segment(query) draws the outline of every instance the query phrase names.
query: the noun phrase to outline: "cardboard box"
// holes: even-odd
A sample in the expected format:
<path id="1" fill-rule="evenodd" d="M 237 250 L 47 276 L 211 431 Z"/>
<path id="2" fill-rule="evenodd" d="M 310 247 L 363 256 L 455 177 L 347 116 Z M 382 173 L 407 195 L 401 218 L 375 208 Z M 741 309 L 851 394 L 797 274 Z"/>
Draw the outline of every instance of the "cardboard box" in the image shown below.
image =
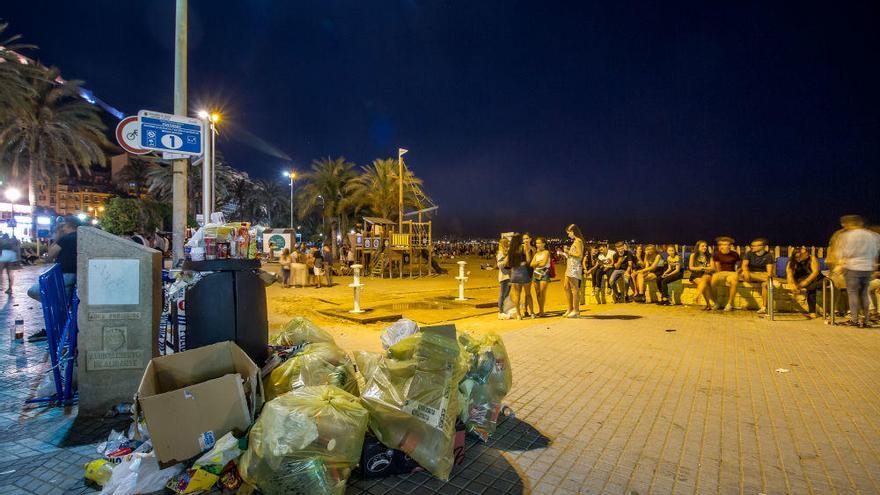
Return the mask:
<path id="1" fill-rule="evenodd" d="M 423 470 L 421 466 L 403 451 L 392 449 L 379 442 L 377 438 L 368 431 L 365 438 L 359 465 L 354 474 L 364 479 L 371 479 L 410 473 Z M 460 422 L 456 422 L 453 446 L 454 458 L 454 465 L 461 465 L 464 461 L 465 435 L 465 425 Z"/>
<path id="2" fill-rule="evenodd" d="M 263 402 L 263 393 L 259 367 L 233 342 L 223 342 L 153 359 L 148 363 L 135 398 L 135 414 L 144 418 L 159 463 L 163 468 L 189 459 L 212 447 L 215 441 L 230 431 L 243 432 L 251 425 Z"/>

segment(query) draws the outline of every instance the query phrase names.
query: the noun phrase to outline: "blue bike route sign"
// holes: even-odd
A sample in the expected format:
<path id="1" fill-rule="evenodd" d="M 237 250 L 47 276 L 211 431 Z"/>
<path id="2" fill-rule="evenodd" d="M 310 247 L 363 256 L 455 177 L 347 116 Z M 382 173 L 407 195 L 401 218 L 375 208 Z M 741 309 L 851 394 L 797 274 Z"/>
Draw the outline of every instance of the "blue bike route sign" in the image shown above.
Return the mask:
<path id="1" fill-rule="evenodd" d="M 143 149 L 189 155 L 201 155 L 203 151 L 203 121 L 199 119 L 176 115 L 162 113 L 145 110 L 140 110 L 137 115 L 140 126 L 140 145 Z"/>

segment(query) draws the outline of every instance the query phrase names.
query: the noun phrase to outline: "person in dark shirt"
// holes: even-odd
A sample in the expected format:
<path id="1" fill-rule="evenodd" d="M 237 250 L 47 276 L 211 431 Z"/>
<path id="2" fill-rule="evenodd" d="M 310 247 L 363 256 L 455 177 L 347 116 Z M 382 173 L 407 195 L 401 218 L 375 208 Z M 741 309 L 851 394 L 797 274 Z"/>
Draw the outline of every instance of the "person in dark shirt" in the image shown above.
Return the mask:
<path id="1" fill-rule="evenodd" d="M 321 288 L 321 278 L 323 274 L 324 264 L 324 260 L 323 255 L 321 249 L 313 248 L 314 264 L 313 272 L 315 280 L 315 288 Z"/>
<path id="2" fill-rule="evenodd" d="M 716 240 L 717 244 L 717 249 L 713 252 L 712 257 L 714 268 L 714 273 L 712 277 L 712 282 L 713 292 L 717 293 L 716 286 L 723 285 L 727 285 L 729 291 L 726 305 L 724 307 L 725 312 L 733 310 L 733 305 L 738 283 L 737 265 L 740 260 L 740 255 L 731 249 L 734 241 L 731 237 L 720 237 Z M 716 294 L 716 310 L 721 309 L 720 300 Z"/>
<path id="3" fill-rule="evenodd" d="M 57 262 L 60 266 L 64 283 L 65 292 L 68 302 L 72 296 L 76 283 L 77 261 L 77 228 L 82 224 L 76 216 L 72 216 L 60 217 L 56 220 L 56 242 L 48 250 L 46 257 L 47 263 Z M 37 281 L 27 292 L 28 296 L 39 301 L 41 300 L 40 295 L 39 283 Z M 34 342 L 47 340 L 45 328 L 28 338 L 28 342 Z"/>
<path id="4" fill-rule="evenodd" d="M 742 261 L 742 278 L 744 282 L 755 283 L 761 283 L 761 298 L 758 311 L 759 314 L 765 314 L 768 294 L 768 285 L 772 279 L 775 266 L 775 259 L 772 253 L 768 250 L 767 239 L 759 238 L 752 241 L 749 252 L 745 256 Z"/>
<path id="5" fill-rule="evenodd" d="M 334 261 L 332 253 L 330 246 L 325 244 L 322 249 L 322 253 L 323 263 L 325 267 L 324 273 L 325 273 L 328 288 L 333 286 L 333 269 Z"/>
<path id="6" fill-rule="evenodd" d="M 817 317 L 816 307 L 817 297 L 817 291 L 821 287 L 823 276 L 820 271 L 820 267 L 817 258 L 811 255 L 805 246 L 796 249 L 790 258 L 786 270 L 786 275 L 787 281 L 792 291 L 804 293 L 806 297 L 809 314 L 809 318 L 813 319 Z"/>
<path id="7" fill-rule="evenodd" d="M 635 257 L 631 251 L 627 250 L 624 242 L 616 242 L 615 247 L 618 256 L 613 266 L 613 270 L 609 279 L 608 283 L 612 290 L 615 303 L 625 302 L 627 291 L 628 293 L 628 278 L 627 274 L 636 263 Z M 619 288 L 616 282 L 622 278 L 624 281 L 624 288 L 622 292 Z"/>

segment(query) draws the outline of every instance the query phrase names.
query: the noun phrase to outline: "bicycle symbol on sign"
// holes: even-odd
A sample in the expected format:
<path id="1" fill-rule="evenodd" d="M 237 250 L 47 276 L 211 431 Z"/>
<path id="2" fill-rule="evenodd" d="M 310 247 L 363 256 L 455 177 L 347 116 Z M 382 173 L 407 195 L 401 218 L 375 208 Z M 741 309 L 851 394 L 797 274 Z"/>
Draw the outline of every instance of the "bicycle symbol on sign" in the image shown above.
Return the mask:
<path id="1" fill-rule="evenodd" d="M 138 129 L 134 129 L 132 130 L 126 134 L 126 139 L 130 141 L 135 141 L 138 135 Z"/>

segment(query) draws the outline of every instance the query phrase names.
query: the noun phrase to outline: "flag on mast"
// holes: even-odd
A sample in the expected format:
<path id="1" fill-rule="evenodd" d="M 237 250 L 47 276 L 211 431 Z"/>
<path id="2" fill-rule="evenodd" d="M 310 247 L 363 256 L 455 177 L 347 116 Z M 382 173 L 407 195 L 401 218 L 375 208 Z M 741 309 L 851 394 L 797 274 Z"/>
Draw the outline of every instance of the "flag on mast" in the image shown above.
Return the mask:
<path id="1" fill-rule="evenodd" d="M 402 155 L 408 152 L 408 150 L 403 148 L 399 148 L 399 155 Z"/>

